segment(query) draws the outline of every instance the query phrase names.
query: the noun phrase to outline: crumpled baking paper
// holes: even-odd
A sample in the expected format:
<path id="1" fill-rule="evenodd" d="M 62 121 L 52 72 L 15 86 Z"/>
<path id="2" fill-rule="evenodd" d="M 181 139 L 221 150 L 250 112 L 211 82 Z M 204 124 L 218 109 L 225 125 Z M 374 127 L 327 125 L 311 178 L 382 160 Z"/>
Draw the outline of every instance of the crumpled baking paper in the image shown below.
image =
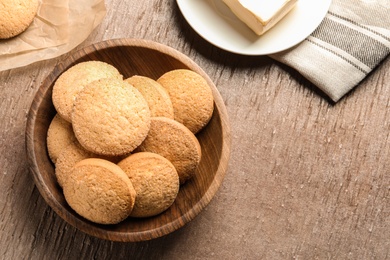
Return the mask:
<path id="1" fill-rule="evenodd" d="M 4 40 L 0 40 L 0 71 L 21 67 L 25 66 L 38 61 L 54 58 L 68 52 L 83 42 L 103 19 L 106 13 L 106 9 L 104 0 L 41 0 L 37 15 L 33 22 L 25 32 L 13 38 Z"/>

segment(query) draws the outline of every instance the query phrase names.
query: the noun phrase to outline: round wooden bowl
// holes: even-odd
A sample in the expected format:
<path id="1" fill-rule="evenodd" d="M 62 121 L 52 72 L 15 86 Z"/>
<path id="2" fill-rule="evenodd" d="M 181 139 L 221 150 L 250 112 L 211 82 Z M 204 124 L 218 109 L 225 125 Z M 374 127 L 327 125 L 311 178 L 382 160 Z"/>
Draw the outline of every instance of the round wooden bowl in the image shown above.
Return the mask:
<path id="1" fill-rule="evenodd" d="M 217 191 L 224 177 L 228 163 L 231 139 L 227 113 L 224 103 L 216 87 L 206 73 L 188 57 L 173 49 L 164 45 L 154 42 L 136 39 L 117 39 L 97 43 L 78 51 L 53 69 L 39 88 L 33 101 L 28 115 L 26 131 L 26 139 L 28 159 L 35 184 L 45 200 L 54 211 L 67 222 L 83 232 L 96 237 L 113 241 L 130 242 L 149 240 L 168 234 L 180 228 L 197 216 L 211 200 Z M 174 203 L 168 210 L 154 217 L 139 219 L 129 218 L 117 225 L 102 225 L 93 223 L 81 217 L 71 209 L 66 202 L 61 188 L 57 183 L 54 171 L 54 166 L 48 156 L 46 140 L 47 131 L 50 123 L 56 112 L 52 102 L 52 89 L 55 82 L 61 73 L 77 63 L 90 60 L 99 60 L 112 64 L 123 74 L 124 78 L 137 74 L 156 79 L 166 72 L 175 69 L 183 68 L 192 70 L 202 75 L 208 82 L 214 95 L 215 109 L 211 121 L 197 136 L 202 147 L 202 158 L 195 177 L 182 186 Z"/>

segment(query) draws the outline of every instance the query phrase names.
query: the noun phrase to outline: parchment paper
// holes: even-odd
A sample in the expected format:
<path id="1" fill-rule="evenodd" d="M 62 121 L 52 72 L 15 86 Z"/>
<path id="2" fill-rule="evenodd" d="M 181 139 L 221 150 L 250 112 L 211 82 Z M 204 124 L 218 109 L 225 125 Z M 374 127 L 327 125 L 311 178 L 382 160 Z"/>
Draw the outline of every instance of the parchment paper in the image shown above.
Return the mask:
<path id="1" fill-rule="evenodd" d="M 0 40 L 0 71 L 25 66 L 38 61 L 54 58 L 68 52 L 84 41 L 98 24 L 100 24 L 106 14 L 106 10 L 104 0 L 41 0 L 40 6 L 36 17 L 33 22 L 27 30 L 21 34 L 11 39 L 4 40 Z"/>

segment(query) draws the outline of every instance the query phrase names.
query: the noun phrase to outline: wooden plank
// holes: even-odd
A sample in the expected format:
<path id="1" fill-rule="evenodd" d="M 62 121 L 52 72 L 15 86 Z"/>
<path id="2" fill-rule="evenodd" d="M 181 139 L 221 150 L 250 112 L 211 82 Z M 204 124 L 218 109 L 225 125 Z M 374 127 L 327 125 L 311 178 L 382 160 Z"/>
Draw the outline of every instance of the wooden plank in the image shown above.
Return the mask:
<path id="1" fill-rule="evenodd" d="M 79 48 L 101 40 L 123 37 L 142 38 L 164 43 L 188 55 L 207 72 L 216 85 L 226 105 L 232 130 L 232 151 L 227 174 L 217 195 L 203 212 L 183 228 L 163 238 L 140 243 L 117 243 L 98 239 L 84 234 L 63 221 L 45 202 L 34 185 L 26 160 L 24 133 L 27 113 L 36 90 L 53 67 L 67 56 L 0 73 L 0 114 L 1 122 L 0 141 L 0 259 L 125 259 L 251 259 L 388 259 L 390 255 L 390 130 L 390 59 L 386 60 L 357 88 L 336 104 L 329 102 L 319 91 L 296 72 L 266 57 L 247 57 L 225 52 L 211 45 L 192 30 L 182 16 L 175 1 L 120 1 L 106 0 L 108 13 L 103 22 Z"/>

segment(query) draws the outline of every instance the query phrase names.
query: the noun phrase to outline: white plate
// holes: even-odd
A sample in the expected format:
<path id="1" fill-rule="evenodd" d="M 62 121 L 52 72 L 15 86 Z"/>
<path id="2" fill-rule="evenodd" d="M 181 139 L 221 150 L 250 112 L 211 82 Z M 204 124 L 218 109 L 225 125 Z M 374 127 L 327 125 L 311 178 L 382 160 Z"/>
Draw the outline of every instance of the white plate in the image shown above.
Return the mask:
<path id="1" fill-rule="evenodd" d="M 291 47 L 302 41 L 316 29 L 325 16 L 331 3 L 331 0 L 299 0 L 295 7 L 276 25 L 262 36 L 258 36 L 234 15 L 228 7 L 220 0 L 177 0 L 178 6 L 186 20 L 195 31 L 205 39 L 216 46 L 230 52 L 247 55 L 266 55 L 282 51 Z"/>

